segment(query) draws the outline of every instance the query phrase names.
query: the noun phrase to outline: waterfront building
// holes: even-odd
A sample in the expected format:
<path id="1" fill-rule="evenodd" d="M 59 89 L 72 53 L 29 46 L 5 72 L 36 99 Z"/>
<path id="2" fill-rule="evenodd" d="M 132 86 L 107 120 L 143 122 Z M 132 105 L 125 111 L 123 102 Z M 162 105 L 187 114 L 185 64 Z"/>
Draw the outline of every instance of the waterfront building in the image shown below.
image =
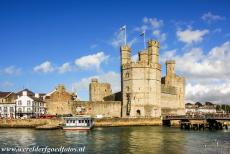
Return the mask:
<path id="1" fill-rule="evenodd" d="M 190 104 L 192 103 L 186 103 L 185 106 L 185 110 L 186 114 L 190 115 L 197 114 L 195 115 L 200 114 L 215 114 L 217 113 L 215 105 L 211 105 L 207 104 L 203 105 L 200 103 Z"/>
<path id="2" fill-rule="evenodd" d="M 15 118 L 15 101 L 16 97 L 17 97 L 15 93 L 11 92 L 0 92 L 0 117 L 3 118 Z"/>
<path id="3" fill-rule="evenodd" d="M 38 117 L 45 114 L 46 112 L 45 106 L 45 102 L 43 101 L 41 96 L 38 94 L 36 94 L 31 91 L 27 89 L 24 89 L 24 90 L 17 93 L 18 97 L 16 100 L 16 106 L 15 104 L 16 112 L 16 118 L 27 118 Z"/>
<path id="4" fill-rule="evenodd" d="M 66 91 L 64 85 L 60 84 L 52 92 L 48 93 L 44 96 L 44 100 L 46 103 L 47 110 L 47 114 L 54 115 L 72 114 L 72 105 L 75 99 L 76 101 L 77 97 L 74 93 L 73 93 Z"/>

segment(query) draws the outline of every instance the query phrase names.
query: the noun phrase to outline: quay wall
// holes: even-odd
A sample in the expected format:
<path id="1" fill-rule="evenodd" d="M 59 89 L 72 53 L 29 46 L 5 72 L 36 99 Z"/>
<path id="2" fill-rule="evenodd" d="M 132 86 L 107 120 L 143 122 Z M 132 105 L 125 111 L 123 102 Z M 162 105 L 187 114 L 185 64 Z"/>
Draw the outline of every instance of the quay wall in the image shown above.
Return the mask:
<path id="1" fill-rule="evenodd" d="M 102 127 L 128 126 L 162 126 L 162 120 L 159 118 L 103 118 L 101 119 L 94 119 L 94 126 L 97 127 Z M 0 128 L 35 128 L 39 126 L 49 125 L 50 126 L 58 126 L 58 125 L 63 123 L 63 119 L 59 119 L 55 118 L 57 119 L 0 119 Z M 171 126 L 174 127 L 179 127 L 180 125 L 180 121 L 178 120 L 172 120 L 171 122 Z M 230 126 L 230 122 L 229 121 L 225 121 L 228 126 Z"/>
<path id="2" fill-rule="evenodd" d="M 111 126 L 161 126 L 162 124 L 162 120 L 159 118 L 106 118 L 102 119 L 95 119 L 95 126 L 101 127 L 106 126 L 104 127 Z"/>
<path id="3" fill-rule="evenodd" d="M 101 119 L 94 119 L 94 126 L 97 127 L 117 126 L 145 126 L 149 125 L 154 126 L 158 126 L 162 125 L 162 122 L 160 118 L 105 118 Z M 58 126 L 58 125 L 63 123 L 63 120 L 61 119 L 0 119 L 0 128 L 35 128 L 39 126 L 47 125 Z"/>
<path id="4" fill-rule="evenodd" d="M 0 119 L 0 128 L 36 128 L 37 126 L 48 125 L 46 124 L 50 125 L 54 125 L 55 126 L 60 124 L 64 121 L 61 119 Z"/>

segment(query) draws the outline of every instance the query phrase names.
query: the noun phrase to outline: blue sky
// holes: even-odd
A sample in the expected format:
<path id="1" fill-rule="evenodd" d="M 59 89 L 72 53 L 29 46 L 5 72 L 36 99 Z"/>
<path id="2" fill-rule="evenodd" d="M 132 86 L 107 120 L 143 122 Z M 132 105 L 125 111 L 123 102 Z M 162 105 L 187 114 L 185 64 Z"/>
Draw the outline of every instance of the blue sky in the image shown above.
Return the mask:
<path id="1" fill-rule="evenodd" d="M 230 2 L 213 0 L 191 1 L 133 1 L 129 0 L 123 1 L 107 1 L 97 0 L 93 1 L 49 0 L 14 0 L 2 0 L 0 3 L 0 51 L 1 55 L 0 68 L 0 91 L 18 91 L 25 87 L 37 92 L 47 92 L 52 91 L 57 84 L 61 83 L 65 84 L 67 89 L 76 91 L 81 99 L 88 100 L 88 82 L 93 77 L 98 77 L 101 81 L 112 83 L 113 91 L 118 91 L 120 86 L 119 79 L 119 46 L 122 42 L 123 34 L 118 30 L 123 24 L 127 25 L 127 40 L 130 46 L 132 46 L 134 58 L 138 51 L 143 49 L 143 41 L 139 34 L 145 29 L 147 39 L 158 39 L 161 44 L 160 52 L 163 76 L 165 71 L 164 59 L 175 59 L 177 63 L 176 69 L 178 74 L 186 77 L 187 85 L 186 84 L 187 94 L 186 99 L 189 101 L 210 101 L 226 103 L 230 103 L 230 82 L 229 78 L 230 72 L 225 67 L 230 67 L 230 62 L 228 62 L 228 57 L 230 60 L 230 37 L 229 6 Z"/>

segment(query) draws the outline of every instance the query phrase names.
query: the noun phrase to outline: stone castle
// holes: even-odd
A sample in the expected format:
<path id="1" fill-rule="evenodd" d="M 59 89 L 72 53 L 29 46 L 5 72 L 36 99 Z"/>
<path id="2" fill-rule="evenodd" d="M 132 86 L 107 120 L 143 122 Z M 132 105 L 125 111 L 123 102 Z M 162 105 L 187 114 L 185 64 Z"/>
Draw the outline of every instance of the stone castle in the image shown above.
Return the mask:
<path id="1" fill-rule="evenodd" d="M 42 104 L 44 101 L 44 107 L 46 111 L 46 114 L 53 115 L 67 115 L 71 114 L 75 115 L 79 114 L 84 115 L 84 114 L 102 117 L 122 117 L 126 118 L 133 117 L 159 117 L 165 115 L 185 115 L 185 105 L 184 101 L 185 93 L 185 78 L 179 76 L 175 74 L 175 61 L 171 60 L 166 61 L 166 76 L 162 78 L 162 72 L 161 65 L 159 62 L 159 51 L 160 45 L 158 41 L 150 40 L 147 48 L 139 52 L 139 58 L 136 62 L 131 59 L 131 48 L 127 45 L 121 46 L 120 51 L 121 86 L 121 91 L 116 93 L 112 93 L 112 89 L 110 83 L 101 83 L 96 79 L 92 79 L 89 88 L 89 101 L 82 101 L 78 100 L 76 94 L 66 91 L 64 85 L 59 85 L 52 91 L 46 94 L 42 94 Z M 16 94 L 4 92 L 0 92 L 0 109 L 8 107 L 9 111 L 14 109 L 15 104 Z"/>
<path id="2" fill-rule="evenodd" d="M 121 117 L 159 117 L 162 115 L 181 115 L 185 114 L 185 105 L 184 101 L 185 91 L 185 78 L 179 76 L 175 74 L 175 61 L 171 60 L 166 61 L 166 76 L 162 77 L 161 65 L 159 62 L 159 51 L 160 45 L 158 41 L 150 40 L 148 43 L 148 48 L 143 50 L 138 53 L 139 57 L 137 62 L 131 60 L 131 49 L 128 45 L 121 46 L 120 50 L 121 74 L 121 92 L 113 94 L 109 83 L 99 83 L 96 79 L 92 79 L 89 87 L 90 97 L 90 102 L 94 102 L 98 101 L 106 103 L 106 101 L 121 101 Z"/>

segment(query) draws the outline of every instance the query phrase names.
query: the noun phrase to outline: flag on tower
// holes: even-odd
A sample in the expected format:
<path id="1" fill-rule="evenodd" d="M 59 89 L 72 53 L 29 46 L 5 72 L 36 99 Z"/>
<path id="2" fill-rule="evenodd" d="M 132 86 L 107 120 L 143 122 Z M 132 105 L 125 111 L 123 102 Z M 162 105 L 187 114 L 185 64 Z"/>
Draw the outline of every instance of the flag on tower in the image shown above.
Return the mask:
<path id="1" fill-rule="evenodd" d="M 145 37 L 145 31 L 143 31 L 140 35 L 142 38 L 143 36 L 144 49 L 146 48 Z"/>
<path id="2" fill-rule="evenodd" d="M 124 43 L 126 46 L 126 41 L 127 43 L 126 38 L 126 25 L 123 25 L 120 29 L 121 32 L 124 33 Z"/>
<path id="3" fill-rule="evenodd" d="M 140 35 L 140 36 L 144 36 L 145 35 L 145 31 L 143 31 Z"/>
<path id="4" fill-rule="evenodd" d="M 124 31 L 126 29 L 126 25 L 123 25 L 120 29 L 120 31 Z"/>

